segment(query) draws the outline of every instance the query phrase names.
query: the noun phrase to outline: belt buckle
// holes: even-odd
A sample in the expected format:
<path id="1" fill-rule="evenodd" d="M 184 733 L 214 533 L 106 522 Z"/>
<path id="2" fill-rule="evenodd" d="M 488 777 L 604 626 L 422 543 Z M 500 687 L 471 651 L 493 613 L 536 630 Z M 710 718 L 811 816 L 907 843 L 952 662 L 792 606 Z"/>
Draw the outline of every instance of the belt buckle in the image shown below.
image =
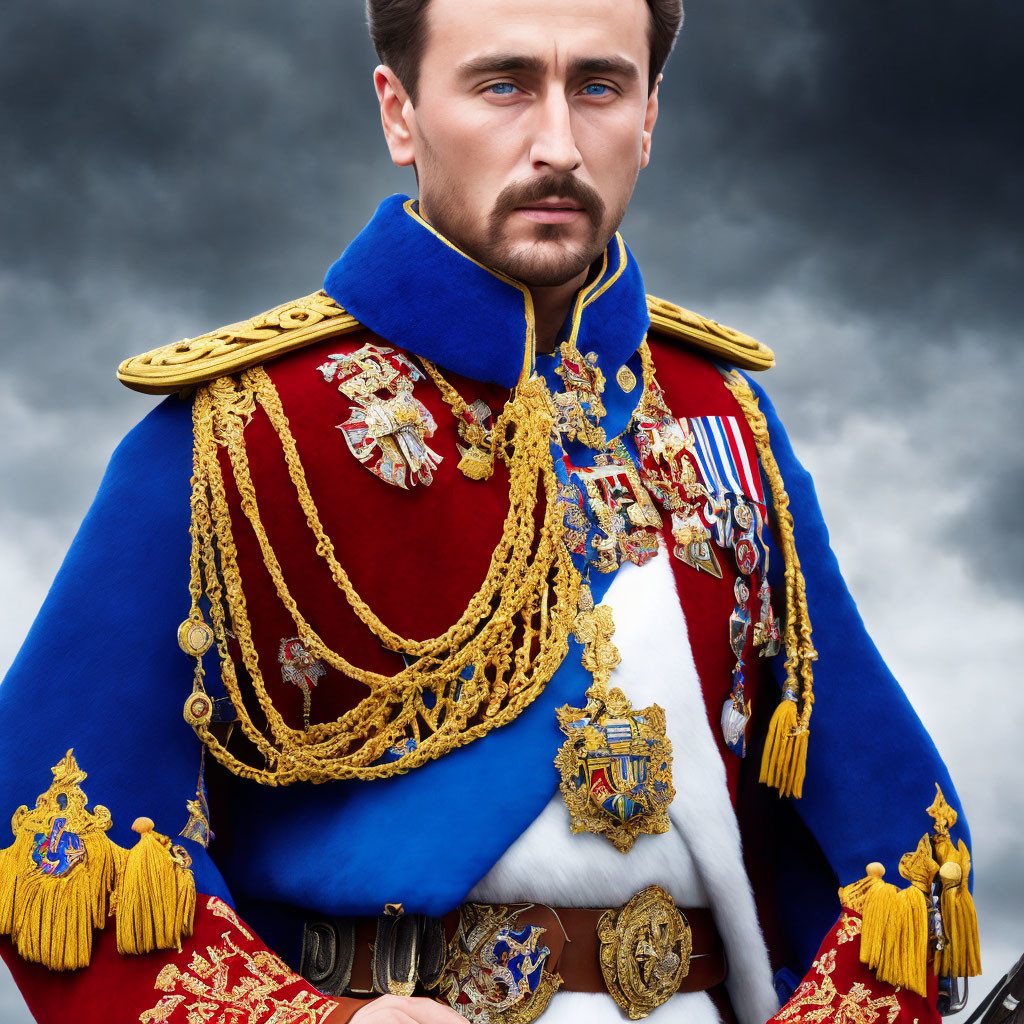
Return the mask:
<path id="1" fill-rule="evenodd" d="M 440 986 L 441 994 L 460 1015 L 477 1024 L 532 1024 L 543 1012 L 562 982 L 561 977 L 548 969 L 549 947 L 542 941 L 546 929 L 530 922 L 528 913 L 519 922 L 519 916 L 535 905 L 488 905 L 465 903 L 461 906 L 457 930 L 448 947 L 448 958 Z"/>
<path id="2" fill-rule="evenodd" d="M 619 909 L 606 911 L 599 921 L 597 931 L 600 947 L 600 966 L 607 990 L 632 1021 L 642 1019 L 677 992 L 683 979 L 689 972 L 692 941 L 690 926 L 667 891 L 659 886 L 651 886 L 639 892 Z"/>

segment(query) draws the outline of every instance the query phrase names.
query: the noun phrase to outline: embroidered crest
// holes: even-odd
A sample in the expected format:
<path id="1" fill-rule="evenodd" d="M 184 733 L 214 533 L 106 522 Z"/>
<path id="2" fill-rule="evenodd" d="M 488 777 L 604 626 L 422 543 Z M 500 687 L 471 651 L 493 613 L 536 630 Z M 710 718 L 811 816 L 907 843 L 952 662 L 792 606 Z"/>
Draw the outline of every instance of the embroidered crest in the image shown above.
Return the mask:
<path id="1" fill-rule="evenodd" d="M 413 396 L 413 382 L 423 379 L 423 374 L 408 358 L 388 347 L 367 344 L 350 355 L 333 355 L 318 368 L 327 383 L 337 381 L 339 391 L 353 403 L 349 419 L 338 425 L 352 454 L 372 472 L 387 483 L 406 489 L 409 483 L 429 485 L 433 479 L 433 471 L 442 461 L 440 456 L 427 446 L 426 440 L 436 432 L 436 423 L 428 409 Z"/>
<path id="2" fill-rule="evenodd" d="M 311 695 L 319 680 L 327 673 L 321 660 L 312 656 L 299 638 L 295 637 L 281 640 L 278 658 L 281 667 L 282 677 L 284 681 L 299 688 L 303 696 L 304 725 L 307 730 L 310 725 Z"/>
<path id="3" fill-rule="evenodd" d="M 606 835 L 621 852 L 628 852 L 639 834 L 660 834 L 669 830 L 667 808 L 675 794 L 671 779 L 671 745 L 665 735 L 665 714 L 657 704 L 636 711 L 619 688 L 602 697 L 592 686 L 585 708 L 561 707 L 557 712 L 560 727 L 567 737 L 554 762 L 561 775 L 561 791 L 570 812 L 572 832 L 588 831 Z"/>
<path id="4" fill-rule="evenodd" d="M 547 929 L 528 923 L 519 926 L 518 917 L 528 908 L 467 903 L 461 906 L 458 930 L 449 945 L 448 958 L 440 988 L 450 1005 L 462 1016 L 479 1024 L 529 1024 L 541 1015 L 563 979 L 545 968 L 551 950 L 540 941 Z"/>

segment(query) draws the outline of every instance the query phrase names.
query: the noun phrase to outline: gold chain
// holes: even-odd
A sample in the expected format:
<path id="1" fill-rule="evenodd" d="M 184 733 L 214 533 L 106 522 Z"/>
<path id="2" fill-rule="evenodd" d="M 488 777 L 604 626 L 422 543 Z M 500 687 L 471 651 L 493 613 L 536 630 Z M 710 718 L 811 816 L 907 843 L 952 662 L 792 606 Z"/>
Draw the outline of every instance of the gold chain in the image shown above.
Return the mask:
<path id="1" fill-rule="evenodd" d="M 417 357 L 425 371 L 437 388 L 442 398 L 450 408 L 457 422 L 460 438 L 467 444 L 466 448 L 459 446 L 461 457 L 458 468 L 467 478 L 483 481 L 489 479 L 493 472 L 493 432 L 488 430 L 469 413 L 470 408 L 455 387 L 445 379 L 436 365 L 424 357 Z"/>
<path id="2" fill-rule="evenodd" d="M 447 380 L 443 376 L 435 364 L 424 357 L 418 357 L 420 363 L 425 371 L 437 388 L 443 399 L 450 407 L 455 417 L 461 420 L 468 407 L 458 390 Z"/>
<path id="3" fill-rule="evenodd" d="M 240 727 L 262 756 L 266 766 L 248 765 L 226 749 L 203 721 L 194 727 L 213 755 L 237 775 L 271 785 L 350 778 L 384 778 L 416 767 L 511 721 L 539 695 L 566 654 L 581 581 L 564 546 L 549 442 L 553 421 L 550 397 L 542 380 L 536 376 L 518 387 L 493 427 L 494 450 L 509 466 L 510 507 L 485 579 L 458 621 L 439 637 L 419 642 L 399 636 L 382 622 L 355 591 L 322 526 L 279 396 L 267 373 L 258 366 L 243 373 L 240 379 L 221 378 L 198 391 L 194 405 L 195 463 L 192 502 L 192 617 L 199 615 L 197 593 L 208 597 L 225 688 L 238 714 Z M 243 428 L 259 405 L 278 435 L 299 503 L 333 579 L 359 618 L 387 648 L 418 660 L 391 677 L 359 668 L 328 646 L 300 612 L 263 525 L 248 460 Z M 311 654 L 369 689 L 365 698 L 335 721 L 300 730 L 289 727 L 267 693 L 251 631 L 218 448 L 226 448 L 243 512 L 254 534 L 278 596 L 291 615 L 299 637 Z M 227 640 L 229 626 L 237 641 L 256 699 L 267 721 L 267 732 L 259 730 L 248 712 Z M 412 737 L 414 748 L 390 763 L 377 763 L 387 751 Z M 544 494 L 544 514 L 539 530 L 534 514 L 538 491 Z M 435 698 L 428 708 L 423 695 Z"/>

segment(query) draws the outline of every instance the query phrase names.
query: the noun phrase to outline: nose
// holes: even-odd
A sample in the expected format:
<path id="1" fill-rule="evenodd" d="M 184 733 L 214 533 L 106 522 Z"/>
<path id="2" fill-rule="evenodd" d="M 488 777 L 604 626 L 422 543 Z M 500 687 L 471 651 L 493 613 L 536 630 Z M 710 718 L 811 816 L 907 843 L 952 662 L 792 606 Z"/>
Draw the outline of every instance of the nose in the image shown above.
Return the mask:
<path id="1" fill-rule="evenodd" d="M 530 149 L 530 158 L 533 169 L 541 171 L 547 170 L 559 173 L 567 173 L 578 169 L 583 161 L 575 139 L 569 102 L 561 89 L 550 89 L 545 99 L 534 106 L 535 120 Z"/>

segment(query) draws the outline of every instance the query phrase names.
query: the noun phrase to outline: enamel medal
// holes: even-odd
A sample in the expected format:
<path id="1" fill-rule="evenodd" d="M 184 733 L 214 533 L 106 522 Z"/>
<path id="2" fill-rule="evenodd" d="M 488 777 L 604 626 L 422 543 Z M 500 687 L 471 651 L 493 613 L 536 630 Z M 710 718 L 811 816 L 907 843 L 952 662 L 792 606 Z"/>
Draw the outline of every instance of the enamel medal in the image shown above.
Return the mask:
<path id="1" fill-rule="evenodd" d="M 441 463 L 441 457 L 426 444 L 426 439 L 433 436 L 437 428 L 431 413 L 413 394 L 413 382 L 423 379 L 423 374 L 408 358 L 388 347 L 367 344 L 350 355 L 333 355 L 318 368 L 327 383 L 337 381 L 339 391 L 353 403 L 349 419 L 338 425 L 352 454 L 374 474 L 389 484 L 405 489 L 418 483 L 429 486 L 433 479 L 433 470 Z"/>

